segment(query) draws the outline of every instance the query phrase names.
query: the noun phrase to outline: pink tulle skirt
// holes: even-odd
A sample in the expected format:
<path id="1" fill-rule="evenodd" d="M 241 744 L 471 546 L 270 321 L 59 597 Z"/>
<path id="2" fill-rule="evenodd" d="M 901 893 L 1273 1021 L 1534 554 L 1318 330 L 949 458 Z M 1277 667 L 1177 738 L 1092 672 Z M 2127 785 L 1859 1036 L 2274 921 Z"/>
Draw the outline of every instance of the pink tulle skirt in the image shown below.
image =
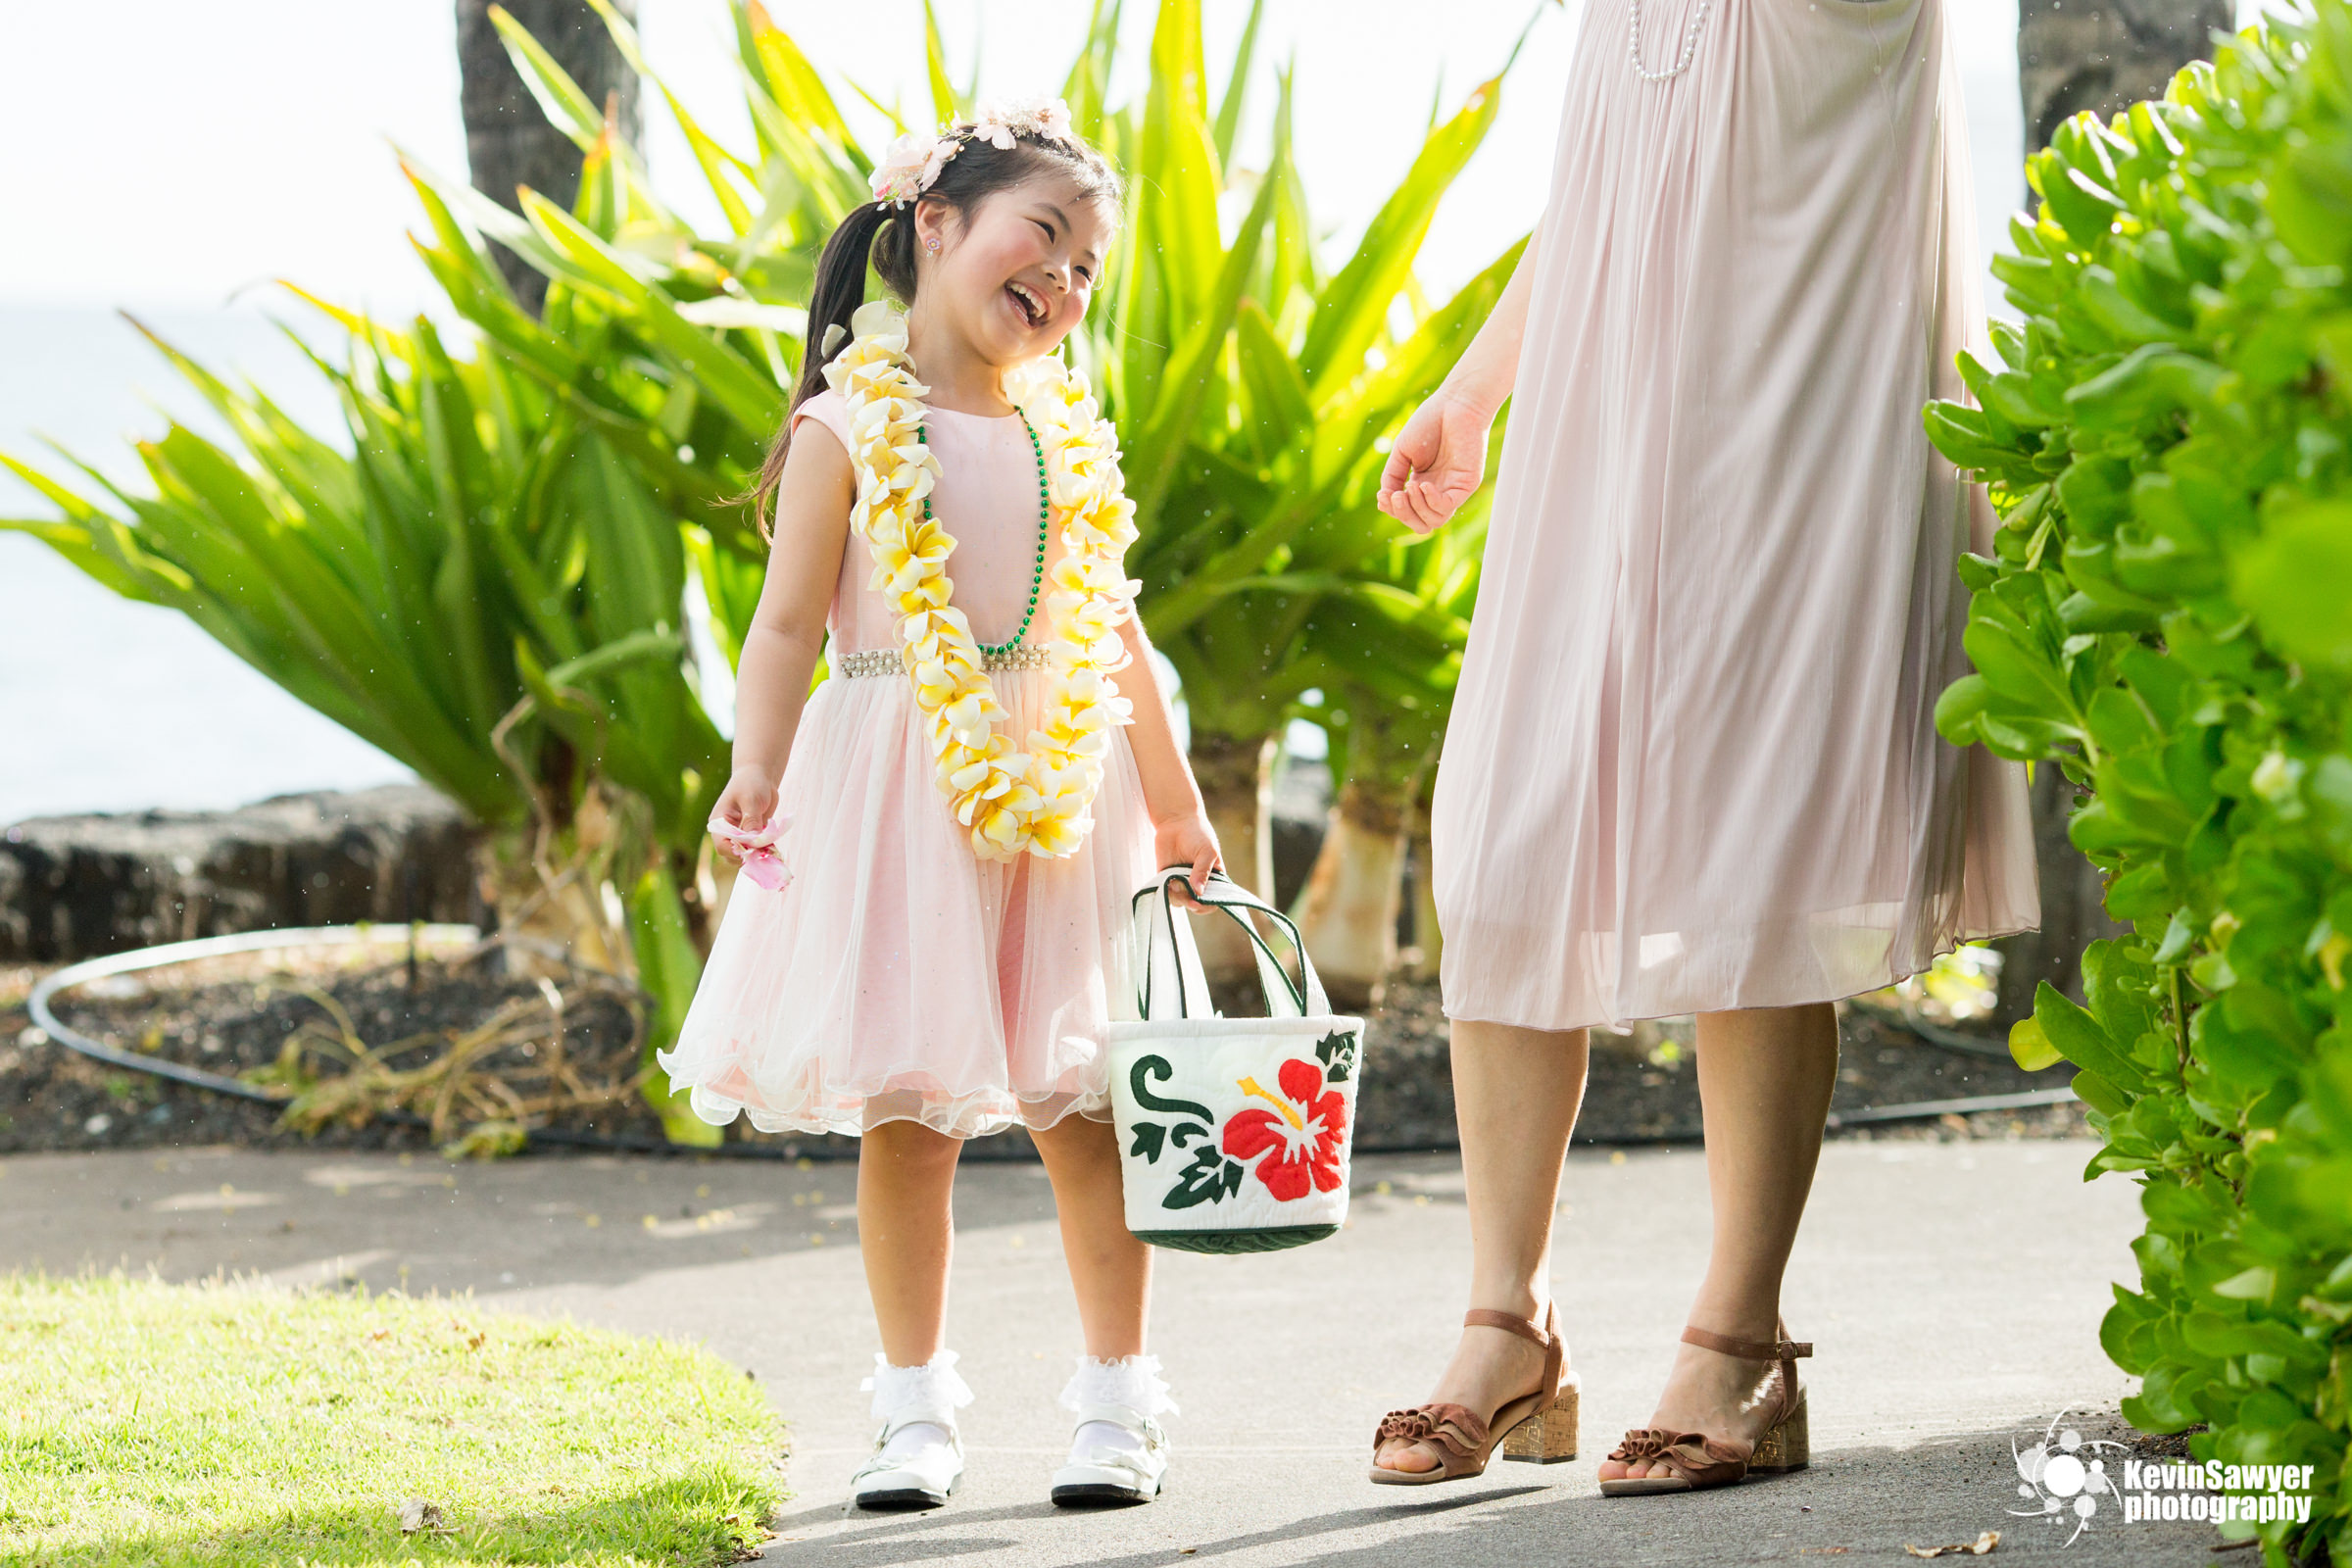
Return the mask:
<path id="1" fill-rule="evenodd" d="M 1134 1010 L 1118 1004 L 1130 898 L 1152 876 L 1152 830 L 1125 734 L 1115 734 L 1087 843 L 1070 858 L 994 862 L 977 858 L 935 783 L 922 716 L 903 676 L 833 677 L 809 699 L 780 789 L 780 809 L 792 815 L 778 848 L 793 880 L 774 893 L 738 878 L 679 1040 L 660 1063 L 704 1120 L 722 1125 L 745 1113 L 760 1131 L 856 1134 L 886 1121 L 913 1120 L 956 1138 L 1052 1125 L 1072 1112 L 1108 1119 L 1103 1025 Z M 1008 716 L 1004 733 L 1024 736 L 1042 712 L 1050 676 L 1019 669 L 991 675 Z"/>

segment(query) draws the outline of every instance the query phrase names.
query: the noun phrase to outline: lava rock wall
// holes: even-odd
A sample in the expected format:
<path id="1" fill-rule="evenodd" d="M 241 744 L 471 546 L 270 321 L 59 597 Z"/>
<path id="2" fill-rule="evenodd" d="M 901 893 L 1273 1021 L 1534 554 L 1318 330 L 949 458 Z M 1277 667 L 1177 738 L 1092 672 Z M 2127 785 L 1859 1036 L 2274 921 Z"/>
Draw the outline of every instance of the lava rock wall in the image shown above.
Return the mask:
<path id="1" fill-rule="evenodd" d="M 421 786 L 387 786 L 360 792 L 290 795 L 226 812 L 151 811 L 32 818 L 0 830 L 0 962 L 61 962 L 156 944 L 251 930 L 370 921 L 476 921 L 479 909 L 471 866 L 475 832 L 453 803 Z"/>

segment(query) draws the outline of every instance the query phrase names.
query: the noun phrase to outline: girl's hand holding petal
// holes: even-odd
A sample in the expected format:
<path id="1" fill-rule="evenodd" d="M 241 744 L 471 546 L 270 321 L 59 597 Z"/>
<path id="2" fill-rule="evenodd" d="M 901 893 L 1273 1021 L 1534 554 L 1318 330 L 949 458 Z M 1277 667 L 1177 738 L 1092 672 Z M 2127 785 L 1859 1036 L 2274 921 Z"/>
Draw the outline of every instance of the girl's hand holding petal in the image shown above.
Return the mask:
<path id="1" fill-rule="evenodd" d="M 755 832 L 767 826 L 775 810 L 778 799 L 777 783 L 760 770 L 747 767 L 736 767 L 712 810 L 712 822 L 724 822 L 738 829 Z M 713 840 L 720 852 L 739 861 L 743 858 L 743 850 L 723 835 Z"/>
<path id="2" fill-rule="evenodd" d="M 1448 519 L 1476 491 L 1484 479 L 1491 415 L 1443 389 L 1421 405 L 1397 434 L 1384 469 L 1378 500 L 1380 509 L 1418 533 L 1428 534 Z"/>

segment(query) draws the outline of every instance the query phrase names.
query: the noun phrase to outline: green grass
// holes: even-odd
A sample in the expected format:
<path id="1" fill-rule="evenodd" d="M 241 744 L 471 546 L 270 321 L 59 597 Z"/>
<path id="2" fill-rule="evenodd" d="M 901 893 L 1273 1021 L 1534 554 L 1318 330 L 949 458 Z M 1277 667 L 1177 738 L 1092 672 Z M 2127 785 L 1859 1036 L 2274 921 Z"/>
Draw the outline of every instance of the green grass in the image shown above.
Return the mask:
<path id="1" fill-rule="evenodd" d="M 107 1278 L 0 1277 L 0 1564 L 410 1565 L 522 1563 L 609 1565 L 726 1563 L 757 1542 L 782 1491 L 782 1431 L 753 1382 L 707 1351 L 681 1345 L 477 1310 L 464 1300 L 308 1295 Z M 410 1497 L 438 1504 L 448 1532 L 401 1535 L 396 1509 Z"/>

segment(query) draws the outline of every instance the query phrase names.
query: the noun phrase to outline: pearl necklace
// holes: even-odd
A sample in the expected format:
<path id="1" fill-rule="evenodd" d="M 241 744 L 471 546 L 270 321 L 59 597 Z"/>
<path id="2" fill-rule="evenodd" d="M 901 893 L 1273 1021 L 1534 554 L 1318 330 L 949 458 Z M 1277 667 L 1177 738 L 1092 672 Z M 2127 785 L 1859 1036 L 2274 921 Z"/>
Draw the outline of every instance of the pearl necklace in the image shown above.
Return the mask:
<path id="1" fill-rule="evenodd" d="M 1712 0 L 1700 0 L 1685 37 L 1680 60 L 1672 68 L 1661 72 L 1648 71 L 1642 62 L 1642 0 L 1629 0 L 1629 31 L 1628 58 L 1631 68 L 1642 80 L 1651 83 L 1661 83 L 1678 77 L 1689 70 L 1693 60 L 1698 36 L 1711 8 Z"/>

